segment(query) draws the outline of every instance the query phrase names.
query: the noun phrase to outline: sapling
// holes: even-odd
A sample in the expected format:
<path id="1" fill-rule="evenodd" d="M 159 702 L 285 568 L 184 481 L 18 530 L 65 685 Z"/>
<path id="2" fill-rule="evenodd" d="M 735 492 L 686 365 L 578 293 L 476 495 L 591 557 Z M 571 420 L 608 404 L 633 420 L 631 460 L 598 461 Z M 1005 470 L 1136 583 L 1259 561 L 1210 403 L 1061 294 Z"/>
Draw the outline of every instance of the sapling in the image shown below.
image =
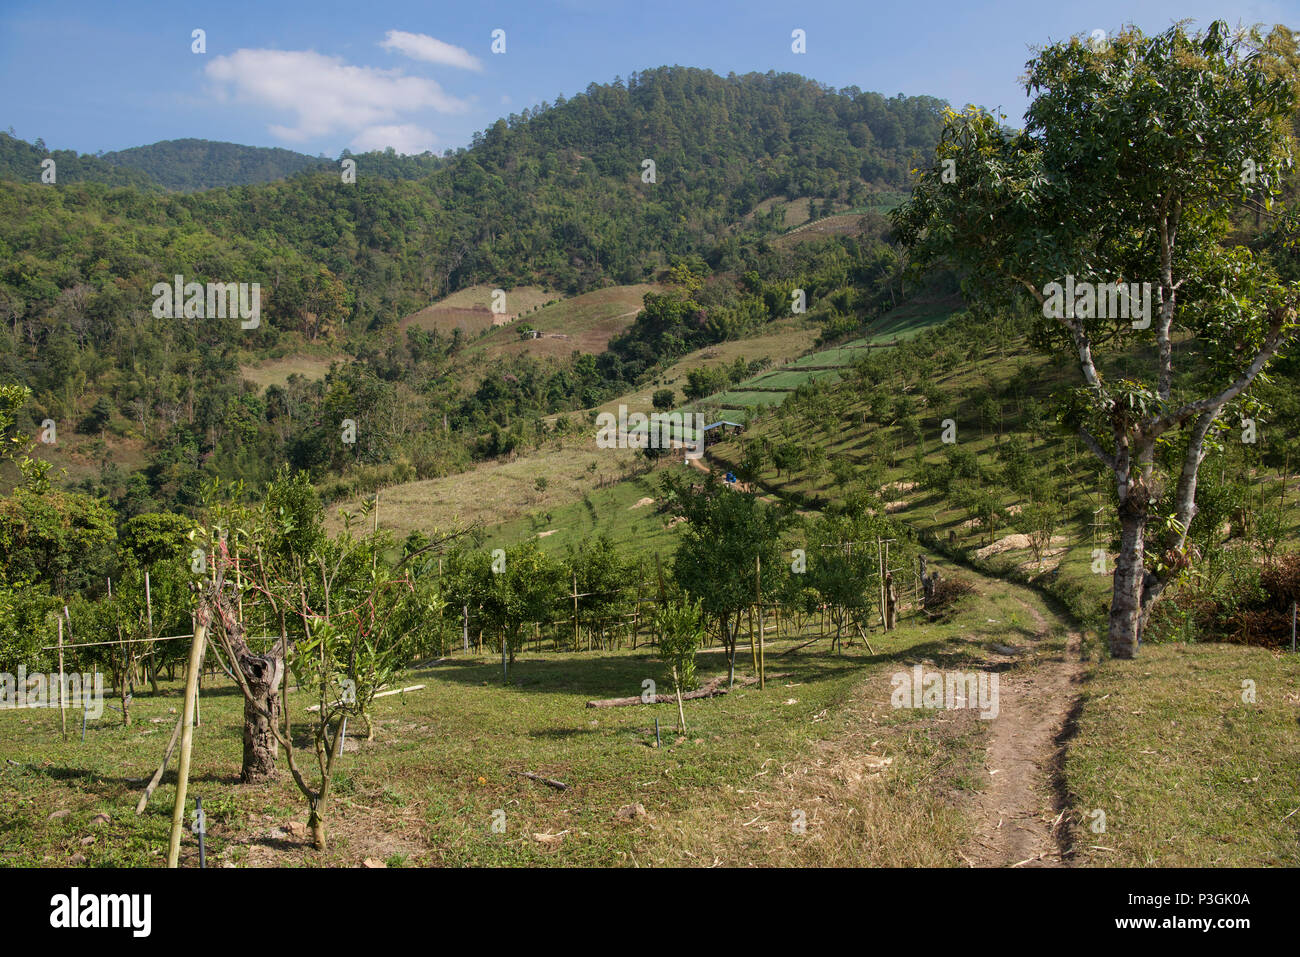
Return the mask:
<path id="1" fill-rule="evenodd" d="M 679 733 L 685 733 L 686 725 L 682 700 L 682 690 L 691 690 L 696 686 L 695 660 L 703 635 L 703 612 L 699 600 L 692 602 L 671 602 L 662 604 L 655 615 L 655 624 L 659 639 L 659 655 L 669 664 L 679 713 Z"/>

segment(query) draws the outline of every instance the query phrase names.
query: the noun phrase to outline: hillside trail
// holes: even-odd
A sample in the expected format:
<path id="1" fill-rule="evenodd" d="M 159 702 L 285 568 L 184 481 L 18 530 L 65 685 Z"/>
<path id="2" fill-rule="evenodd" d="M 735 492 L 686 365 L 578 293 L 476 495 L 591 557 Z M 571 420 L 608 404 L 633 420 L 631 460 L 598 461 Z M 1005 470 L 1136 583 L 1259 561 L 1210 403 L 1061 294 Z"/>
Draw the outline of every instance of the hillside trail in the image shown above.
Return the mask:
<path id="1" fill-rule="evenodd" d="M 1068 845 L 1070 830 L 1065 819 L 1068 801 L 1062 768 L 1065 749 L 1081 701 L 1079 687 L 1085 671 L 1081 633 L 1071 630 L 1063 617 L 1050 623 L 1039 608 L 1019 595 L 1025 588 L 966 567 L 982 595 L 994 587 L 1011 595 L 1033 620 L 1034 635 L 1005 658 L 1008 664 L 1019 666 L 999 673 L 999 714 L 991 723 L 984 759 L 987 786 L 973 797 L 969 810 L 975 824 L 973 838 L 960 855 L 971 867 L 1069 866 Z M 1047 647 L 1050 636 L 1065 630 L 1065 648 Z M 693 467 L 707 473 L 710 467 L 701 460 L 690 460 Z M 779 499 L 759 493 L 761 499 L 775 503 Z"/>
<path id="2" fill-rule="evenodd" d="M 1040 648 L 1054 630 L 1040 610 L 1012 592 L 1012 596 L 1034 619 L 1035 635 L 1012 657 L 1024 659 L 1024 666 L 1000 674 L 998 717 L 992 720 L 985 756 L 986 788 L 975 797 L 970 811 L 976 823 L 975 834 L 963 856 L 971 866 L 1069 866 L 1068 849 L 1069 830 L 1065 821 L 1067 798 L 1061 769 L 1067 740 L 1071 735 L 1080 700 L 1079 686 L 1084 673 L 1081 634 L 1068 630 L 1063 650 Z M 994 579 L 982 578 L 981 590 L 993 582 L 1013 590 L 1019 587 Z"/>

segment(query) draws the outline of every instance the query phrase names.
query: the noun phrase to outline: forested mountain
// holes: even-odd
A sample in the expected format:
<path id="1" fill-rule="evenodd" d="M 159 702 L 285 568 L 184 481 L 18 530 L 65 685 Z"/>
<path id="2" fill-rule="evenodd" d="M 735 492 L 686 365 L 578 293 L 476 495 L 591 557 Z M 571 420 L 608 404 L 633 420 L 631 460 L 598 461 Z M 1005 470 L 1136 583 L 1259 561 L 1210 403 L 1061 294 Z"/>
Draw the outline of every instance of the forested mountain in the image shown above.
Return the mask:
<path id="1" fill-rule="evenodd" d="M 326 166 L 330 161 L 284 149 L 245 146 L 237 144 L 190 138 L 164 141 L 99 155 L 102 161 L 118 167 L 139 170 L 168 189 L 188 191 L 275 181 L 302 171 Z"/>
<path id="2" fill-rule="evenodd" d="M 56 160 L 57 182 L 99 183 L 110 186 L 133 186 L 147 190 L 193 191 L 277 181 L 308 171 L 337 170 L 338 162 L 283 149 L 259 147 L 197 139 L 171 140 L 109 153 L 81 154 L 68 150 L 48 150 L 40 139 L 30 144 L 10 134 L 0 133 L 0 179 L 24 183 L 41 181 L 42 161 L 48 157 Z M 433 154 L 406 156 L 389 150 L 355 154 L 345 149 L 341 155 L 363 163 L 370 177 L 394 180 L 423 178 L 443 164 L 443 159 Z"/>
<path id="3" fill-rule="evenodd" d="M 767 241 L 784 229 L 779 208 L 751 216 L 765 199 L 811 197 L 846 209 L 898 191 L 937 139 L 943 103 L 832 89 L 793 75 L 720 76 L 697 69 L 663 67 L 504 119 L 449 158 L 357 155 L 356 183 L 344 183 L 336 166 L 274 182 L 186 193 L 81 182 L 61 174 L 55 187 L 33 181 L 0 183 L 0 377 L 34 389 L 28 429 L 45 418 L 140 445 L 149 464 L 126 479 L 105 449 L 100 479 L 86 486 L 135 511 L 148 506 L 194 504 L 203 475 L 262 477 L 277 460 L 323 471 L 402 458 L 420 475 L 444 469 L 472 454 L 496 454 L 522 441 L 523 414 L 579 409 L 621 389 L 674 351 L 740 334 L 789 310 L 789 287 L 802 283 L 821 292 L 889 276 L 893 260 L 877 230 L 806 249 L 776 250 Z M 677 263 L 681 290 L 600 362 L 520 363 L 476 384 L 448 377 L 456 343 L 420 333 L 396 336 L 396 320 L 448 293 L 481 282 L 507 288 L 529 282 L 573 294 L 604 284 L 647 281 Z M 262 321 L 253 331 L 234 321 L 155 318 L 153 287 L 178 275 L 187 282 L 260 283 Z M 321 383 L 300 382 L 262 394 L 241 384 L 239 363 L 304 346 L 356 357 Z M 357 447 L 341 458 L 324 439 L 335 419 L 351 414 L 375 424 L 397 405 L 415 419 L 412 428 L 366 428 Z M 187 148 L 166 143 L 134 155 L 153 173 L 180 185 Z M 822 315 L 852 325 L 869 295 L 853 295 Z M 258 152 L 218 154 L 247 174 Z M 96 170 L 130 177 L 145 174 L 95 159 Z M 733 277 L 695 292 L 712 272 Z M 646 158 L 655 162 L 653 182 L 642 176 Z"/>
<path id="4" fill-rule="evenodd" d="M 112 186 L 132 186 L 141 190 L 157 190 L 161 187 L 148 174 L 141 170 L 115 166 L 91 154 L 80 155 L 70 150 L 49 150 L 39 137 L 33 144 L 22 140 L 9 133 L 0 133 L 0 180 L 18 183 L 40 183 L 43 171 L 42 162 L 48 158 L 55 160 L 55 182 L 62 184 L 94 182 Z"/>

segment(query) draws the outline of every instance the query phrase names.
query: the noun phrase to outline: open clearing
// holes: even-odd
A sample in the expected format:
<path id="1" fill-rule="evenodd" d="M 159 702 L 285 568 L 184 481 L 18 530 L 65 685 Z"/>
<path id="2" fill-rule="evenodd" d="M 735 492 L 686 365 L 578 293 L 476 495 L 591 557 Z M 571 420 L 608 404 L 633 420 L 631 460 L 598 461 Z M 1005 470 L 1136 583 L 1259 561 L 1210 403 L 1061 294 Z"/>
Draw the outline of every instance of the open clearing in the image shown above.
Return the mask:
<path id="1" fill-rule="evenodd" d="M 296 374 L 308 380 L 316 380 L 323 379 L 334 362 L 347 362 L 349 357 L 342 355 L 329 355 L 323 356 L 295 354 L 276 359 L 269 359 L 240 366 L 240 373 L 243 379 L 255 383 L 261 391 L 273 385 L 282 387 L 286 385 L 290 377 Z"/>
<path id="2" fill-rule="evenodd" d="M 608 287 L 550 304 L 529 312 L 520 318 L 539 333 L 537 338 L 520 338 L 519 323 L 496 328 L 489 334 L 469 345 L 464 351 L 465 356 L 485 355 L 491 357 L 522 354 L 537 356 L 567 357 L 574 351 L 597 354 L 605 351 L 610 340 L 628 328 L 641 308 L 646 293 L 663 290 L 659 284 L 640 284 Z"/>
<path id="3" fill-rule="evenodd" d="M 399 327 L 403 330 L 412 325 L 450 337 L 457 328 L 465 335 L 474 335 L 492 327 L 509 323 L 538 309 L 551 300 L 562 298 L 561 293 L 534 286 L 522 286 L 506 290 L 505 313 L 497 314 L 492 311 L 494 286 L 477 285 L 460 290 L 400 320 Z"/>
<path id="4" fill-rule="evenodd" d="M 380 492 L 380 526 L 393 531 L 399 538 L 416 529 L 430 532 L 476 522 L 487 526 L 516 519 L 537 510 L 578 501 L 592 488 L 611 484 L 630 473 L 641 457 L 634 449 L 598 449 L 591 438 L 574 435 L 553 442 L 521 459 L 485 461 L 462 473 L 387 487 Z M 330 509 L 329 528 L 342 527 L 336 511 L 340 508 L 356 511 L 363 500 L 355 499 Z M 535 490 L 538 477 L 548 480 L 545 492 Z"/>
<path id="5" fill-rule="evenodd" d="M 973 601 L 947 624 L 907 618 L 889 635 L 873 634 L 874 655 L 857 643 L 835 656 L 824 641 L 780 658 L 793 640 L 769 644 L 767 688 L 739 687 L 728 696 L 688 704 L 686 735 L 675 735 L 676 708 L 669 704 L 588 710 L 591 698 L 639 693 L 644 678 L 667 682 L 664 666 L 648 648 L 562 653 L 526 649 L 504 687 L 492 656 L 462 655 L 409 672 L 401 683 L 425 683 L 426 689 L 376 701 L 377 735 L 345 753 L 335 783 L 328 851 L 310 850 L 297 825 L 306 812 L 287 775 L 265 787 L 238 786 L 242 701 L 226 680 L 207 681 L 190 787 L 208 809 L 208 861 L 225 865 L 355 865 L 369 858 L 397 865 L 537 864 L 613 865 L 817 864 L 958 865 L 981 824 L 979 747 L 997 727 L 974 712 L 891 708 L 891 675 L 918 664 L 939 669 L 987 666 L 990 643 L 1021 640 L 1035 626 L 1023 603 L 1038 601 L 1029 594 Z M 141 818 L 132 805 L 156 763 L 180 701 L 179 684 L 167 682 L 158 696 L 138 695 L 132 728 L 121 728 L 111 710 L 90 728 L 85 744 L 59 741 L 56 710 L 1 713 L 0 862 L 63 865 L 79 853 L 91 865 L 159 865 L 170 816 L 171 772 Z M 716 647 L 701 654 L 700 680 L 725 672 L 725 661 Z M 563 781 L 569 788 L 560 792 L 515 775 L 525 770 Z M 505 811 L 506 833 L 492 833 L 493 811 Z M 195 865 L 196 849 L 187 837 L 182 866 Z M 654 718 L 659 717 L 663 746 L 654 748 Z M 748 653 L 737 654 L 738 677 L 748 669 Z"/>

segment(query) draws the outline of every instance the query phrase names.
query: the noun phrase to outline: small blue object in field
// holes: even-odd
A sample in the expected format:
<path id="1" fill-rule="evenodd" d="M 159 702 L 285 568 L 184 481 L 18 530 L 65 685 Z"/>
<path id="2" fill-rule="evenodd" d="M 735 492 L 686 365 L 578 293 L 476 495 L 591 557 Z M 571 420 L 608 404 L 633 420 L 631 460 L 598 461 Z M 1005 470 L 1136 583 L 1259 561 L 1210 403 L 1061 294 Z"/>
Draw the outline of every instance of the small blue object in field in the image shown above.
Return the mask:
<path id="1" fill-rule="evenodd" d="M 737 481 L 735 476 L 732 472 L 727 472 L 725 476 L 725 481 L 728 483 L 734 483 Z"/>

